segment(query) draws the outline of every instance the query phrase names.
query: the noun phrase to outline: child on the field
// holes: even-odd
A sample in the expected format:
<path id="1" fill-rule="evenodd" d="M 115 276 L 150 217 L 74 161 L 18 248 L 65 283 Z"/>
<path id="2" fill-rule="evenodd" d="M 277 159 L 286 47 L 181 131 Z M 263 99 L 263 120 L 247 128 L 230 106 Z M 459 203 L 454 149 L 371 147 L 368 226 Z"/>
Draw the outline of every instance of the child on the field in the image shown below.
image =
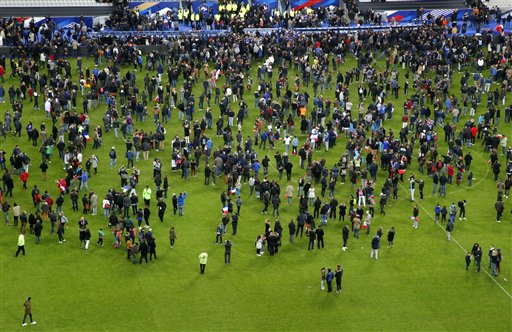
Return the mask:
<path id="1" fill-rule="evenodd" d="M 435 219 L 435 221 L 439 221 L 440 216 L 441 212 L 441 208 L 439 202 L 435 207 L 434 211 L 435 215 L 434 221 Z"/>
<path id="2" fill-rule="evenodd" d="M 412 227 L 416 229 L 419 227 L 419 218 L 417 215 L 416 217 L 412 216 L 408 218 L 412 219 L 414 221 L 413 224 L 413 226 Z"/>
<path id="3" fill-rule="evenodd" d="M 326 278 L 326 271 L 325 267 L 322 267 L 321 270 L 321 289 L 322 291 L 325 290 L 325 286 L 324 286 Z"/>
<path id="4" fill-rule="evenodd" d="M 104 245 L 103 240 L 104 236 L 104 232 L 102 228 L 100 228 L 98 232 L 98 240 L 96 244 L 99 246 L 99 245 L 103 246 Z"/>

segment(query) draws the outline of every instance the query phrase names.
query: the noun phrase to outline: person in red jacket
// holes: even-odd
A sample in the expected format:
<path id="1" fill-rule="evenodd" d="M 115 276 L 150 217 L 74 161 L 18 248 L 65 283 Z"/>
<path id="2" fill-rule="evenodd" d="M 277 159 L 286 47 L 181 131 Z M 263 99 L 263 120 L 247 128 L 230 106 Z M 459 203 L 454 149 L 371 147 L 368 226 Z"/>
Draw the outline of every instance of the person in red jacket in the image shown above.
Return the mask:
<path id="1" fill-rule="evenodd" d="M 454 168 L 450 163 L 447 168 L 448 179 L 448 183 L 451 184 L 452 184 L 452 182 L 454 174 L 455 169 Z"/>
<path id="2" fill-rule="evenodd" d="M 23 184 L 23 190 L 26 190 L 27 188 L 27 183 L 29 175 L 24 168 L 22 172 L 20 175 L 20 179 Z"/>

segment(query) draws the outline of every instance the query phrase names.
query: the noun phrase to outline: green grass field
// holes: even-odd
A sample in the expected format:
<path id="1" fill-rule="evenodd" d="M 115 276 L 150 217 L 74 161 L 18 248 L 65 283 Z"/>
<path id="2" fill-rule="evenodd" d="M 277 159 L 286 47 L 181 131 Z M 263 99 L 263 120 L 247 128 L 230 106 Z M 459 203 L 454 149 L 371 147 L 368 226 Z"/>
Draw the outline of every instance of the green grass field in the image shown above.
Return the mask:
<path id="1" fill-rule="evenodd" d="M 215 229 L 221 218 L 220 193 L 225 188 L 219 180 L 216 187 L 203 185 L 203 163 L 196 177 L 183 181 L 180 172 L 171 173 L 169 142 L 166 151 L 150 152 L 150 160 L 136 163 L 142 172 L 137 190 L 140 196 L 145 183 L 153 187 L 151 159 L 157 156 L 164 162 L 163 174 L 169 175 L 170 193 L 188 191 L 184 217 L 173 216 L 170 197 L 164 223 L 159 223 L 153 201 L 151 223 L 157 242 L 158 259 L 148 264 L 134 265 L 128 262 L 122 249 L 113 250 L 113 236 L 107 233 L 104 247 L 95 247 L 97 229 L 108 227 L 100 208 L 97 216 L 86 216 L 93 236 L 89 253 L 79 249 L 77 220 L 81 216 L 71 210 L 71 203 L 68 196 L 63 209 L 71 223 L 65 234 L 67 242 L 59 245 L 56 235 L 50 235 L 50 225 L 44 224 L 42 243 L 36 246 L 33 235 L 26 235 L 26 257 L 14 258 L 17 240 L 17 229 L 3 225 L 0 238 L 1 302 L 0 331 L 20 330 L 24 299 L 31 295 L 34 318 L 38 323 L 23 329 L 54 331 L 188 330 L 192 331 L 209 330 L 250 331 L 263 330 L 446 331 L 510 331 L 512 325 L 511 266 L 509 262 L 512 251 L 510 200 L 505 202 L 507 211 L 501 223 L 496 223 L 494 207 L 496 190 L 483 148 L 478 144 L 472 147 L 474 183 L 469 189 L 464 181 L 460 188 L 448 186 L 447 198 L 431 197 L 432 181 L 425 176 L 425 199 L 417 202 L 420 209 L 421 224 L 417 231 L 411 227 L 412 204 L 409 200 L 407 184 L 401 183 L 398 201 L 389 200 L 385 218 L 376 214 L 372 222 L 372 234 L 349 239 L 347 252 L 341 252 L 341 222 L 330 222 L 325 228 L 325 250 L 307 251 L 307 237 L 297 238 L 295 244 L 288 243 L 287 223 L 298 214 L 297 198 L 292 206 L 282 203 L 280 219 L 284 227 L 283 244 L 277 256 L 256 257 L 254 243 L 257 235 L 264 232 L 265 216 L 261 216 L 262 203 L 249 196 L 247 184 L 241 188 L 243 202 L 237 236 L 224 237 L 233 241 L 232 265 L 224 265 L 223 247 L 215 245 Z M 23 137 L 0 140 L 0 147 L 10 155 L 15 144 L 19 144 L 32 158 L 29 188 L 36 184 L 57 198 L 58 190 L 54 180 L 64 175 L 57 151 L 53 155 L 46 183 L 40 181 L 38 149 L 31 146 L 23 129 Z M 119 175 L 108 167 L 108 151 L 112 145 L 123 149 L 124 142 L 112 133 L 104 133 L 103 146 L 95 152 L 89 144 L 84 157 L 96 153 L 100 158 L 99 173 L 90 177 L 89 186 L 101 199 L 110 187 L 119 187 Z M 445 239 L 444 225 L 435 224 L 431 217 L 435 203 L 446 205 L 466 198 L 468 221 L 456 222 L 451 243 Z M 342 295 L 320 291 L 320 267 L 334 267 L 342 263 L 344 270 Z M 395 248 L 387 249 L 384 235 L 378 261 L 369 259 L 371 237 L 380 225 L 386 233 L 391 226 L 396 228 Z M 472 264 L 470 271 L 465 270 L 464 255 L 476 241 L 481 244 L 484 254 L 482 271 L 478 274 Z M 494 278 L 487 271 L 487 252 L 491 244 L 502 249 L 504 259 L 499 277 Z M 327 158 L 329 167 L 344 152 L 345 138 L 340 137 L 335 148 L 315 154 L 315 159 Z M 21 184 L 17 179 L 13 201 L 29 212 L 32 208 L 30 193 L 22 191 Z M 34 111 L 27 100 L 23 114 L 23 126 L 31 120 L 37 128 L 44 119 L 44 111 Z M 246 101 L 250 107 L 250 118 L 244 121 L 244 137 L 251 134 L 255 112 L 252 93 L 246 90 Z M 167 127 L 167 139 L 177 134 L 184 135 L 175 109 Z M 384 127 L 398 130 L 403 100 L 402 96 L 394 102 L 397 111 L 391 122 L 386 122 Z M 336 191 L 337 200 L 347 202 L 352 192 L 349 184 L 337 184 Z M 198 254 L 204 250 L 210 254 L 205 275 L 199 275 Z M 91 125 L 100 124 L 105 104 L 90 113 Z M 171 225 L 175 226 L 178 238 L 173 250 L 169 248 L 168 231 Z M 295 158 L 292 183 L 296 187 L 298 177 L 303 175 Z M 387 173 L 379 171 L 376 191 L 381 189 Z M 149 120 L 135 127 L 154 131 L 154 124 Z M 510 136 L 512 127 L 499 124 L 499 131 Z M 216 146 L 222 143 L 212 129 L 206 133 L 214 139 Z M 6 79 L 5 88 L 19 83 L 17 79 Z M 10 107 L 7 102 L 0 105 L 1 117 Z M 342 71 L 355 65 L 355 60 L 349 59 Z M 459 84 L 454 82 L 451 93 L 459 94 Z M 270 167 L 270 177 L 277 178 L 277 171 Z M 440 140 L 440 154 L 448 148 Z M 137 80 L 142 85 L 143 72 L 138 72 Z M 280 182 L 282 190 L 288 185 L 284 177 Z M 283 143 L 277 143 L 276 149 L 284 151 Z M 215 119 L 219 113 L 218 107 L 213 107 Z M 459 74 L 455 73 L 453 81 L 459 82 Z M 332 99 L 334 90 L 324 94 Z M 119 155 L 118 166 L 126 160 Z M 268 151 L 272 164 L 274 151 Z M 484 112 L 483 103 L 476 113 Z M 265 152 L 255 149 L 261 158 Z M 459 129 L 467 118 L 462 116 Z M 92 60 L 84 61 L 91 68 Z M 352 98 L 357 95 L 353 86 Z"/>

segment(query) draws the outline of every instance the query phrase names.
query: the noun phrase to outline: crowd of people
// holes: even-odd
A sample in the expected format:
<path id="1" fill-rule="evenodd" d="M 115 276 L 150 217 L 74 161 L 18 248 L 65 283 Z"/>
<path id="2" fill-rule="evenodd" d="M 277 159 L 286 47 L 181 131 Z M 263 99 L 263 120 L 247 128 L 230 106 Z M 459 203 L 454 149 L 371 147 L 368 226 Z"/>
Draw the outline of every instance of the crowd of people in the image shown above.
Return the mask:
<path id="1" fill-rule="evenodd" d="M 0 133 L 4 139 L 9 135 L 28 140 L 41 152 L 39 168 L 44 176 L 49 168 L 64 168 L 56 182 L 60 193 L 54 201 L 47 189 L 32 188 L 33 211 L 26 212 L 13 201 L 14 179 L 18 176 L 26 184 L 36 156 L 28 156 L 19 145 L 12 152 L 0 150 L 0 168 L 4 170 L 1 200 L 6 224 L 21 222 L 19 245 L 23 247 L 27 224 L 39 243 L 43 225 L 47 220 L 63 244 L 67 221 L 63 207 L 68 198 L 74 211 L 78 211 L 81 199 L 83 217 L 78 221 L 80 246 L 88 251 L 92 234 L 86 216 L 97 214 L 100 206 L 109 226 L 115 248 L 124 248 L 133 262 L 156 258 L 156 241 L 149 221 L 156 205 L 161 223 L 165 216 L 169 184 L 159 157 L 164 152 L 171 157 L 173 171 L 181 172 L 182 180 L 204 173 L 204 185 L 220 183 L 222 217 L 215 221 L 215 242 L 223 244 L 230 261 L 231 245 L 222 239 L 230 223 L 235 236 L 242 206 L 242 184 L 248 183 L 250 200 L 261 205 L 263 216 L 272 208 L 274 223 L 267 219 L 255 242 L 256 255 L 261 256 L 266 248 L 271 256 L 278 254 L 286 225 L 292 242 L 305 231 L 309 250 L 324 248 L 324 236 L 329 220 L 348 220 L 342 235 L 344 252 L 351 232 L 356 242 L 362 228 L 370 235 L 376 204 L 383 218 L 388 201 L 398 199 L 404 182 L 413 202 L 417 185 L 422 199 L 425 183 L 415 177 L 432 178 L 432 194 L 449 198 L 452 186 L 472 185 L 471 148 L 479 143 L 488 155 L 498 192 L 495 208 L 500 223 L 512 183 L 512 150 L 509 139 L 512 105 L 506 105 L 512 82 L 512 39 L 509 33 L 490 31 L 477 36 L 448 35 L 446 26 L 435 23 L 414 29 L 400 28 L 379 32 L 340 33 L 329 31 L 312 34 L 297 34 L 293 29 L 265 35 L 240 32 L 204 37 L 185 35 L 160 41 L 166 47 L 144 55 L 132 40 L 95 40 L 89 44 L 94 67 L 84 66 L 81 58 L 58 58 L 54 52 L 55 30 L 43 38 L 53 41 L 43 48 L 37 43 L 25 43 L 9 58 L 0 58 L 0 76 L 9 75 L 11 84 L 6 90 L 0 83 L 0 99 L 6 95 L 10 109 L 4 113 Z M 98 170 L 97 150 L 103 150 L 103 135 L 122 136 L 124 149 L 117 145 L 109 149 L 110 167 L 117 170 L 121 182 L 104 193 L 95 193 L 88 185 Z M 149 161 L 152 155 L 154 185 L 139 189 L 139 162 Z M 297 217 L 283 227 L 279 219 L 282 193 L 288 205 L 297 205 Z M 44 111 L 45 121 L 37 129 L 22 115 L 27 104 Z M 183 216 L 186 191 L 171 197 L 174 213 Z M 377 257 L 384 230 L 380 226 L 371 240 L 371 257 Z M 92 123 L 88 114 L 101 106 L 105 111 L 101 123 Z M 393 117 L 399 117 L 402 125 L 398 133 L 386 126 Z M 328 162 L 322 154 L 333 149 L 341 150 L 337 160 Z M 171 119 L 184 134 L 167 134 Z M 460 73 L 460 91 L 452 91 L 454 73 Z M 349 187 L 350 199 L 341 203 L 342 185 Z M 417 207 L 412 213 L 413 227 L 418 228 L 420 217 Z M 389 247 L 393 244 L 395 232 L 393 227 L 386 231 Z M 356 59 L 355 67 L 344 67 L 347 56 Z M 292 179 L 292 169 L 300 168 L 305 175 Z M 171 248 L 176 240 L 176 230 L 168 231 Z M 103 246 L 104 228 L 99 229 L 97 245 Z M 456 221 L 451 217 L 447 233 L 448 239 Z M 248 105 L 243 97 L 254 95 L 254 104 Z M 285 173 L 288 184 L 281 190 L 280 182 Z M 406 97 L 403 106 L 396 103 L 402 94 Z M 440 139 L 448 147 L 446 153 L 440 149 Z M 118 154 L 125 157 L 118 168 Z M 385 68 L 379 68 L 378 62 L 385 62 Z"/>

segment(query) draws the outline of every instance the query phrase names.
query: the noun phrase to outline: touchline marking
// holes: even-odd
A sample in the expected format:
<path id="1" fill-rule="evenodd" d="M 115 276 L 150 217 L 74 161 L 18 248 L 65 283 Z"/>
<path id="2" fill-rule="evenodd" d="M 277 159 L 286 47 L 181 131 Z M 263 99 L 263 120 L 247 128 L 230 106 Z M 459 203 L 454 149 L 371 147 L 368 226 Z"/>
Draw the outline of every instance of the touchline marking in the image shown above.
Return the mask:
<path id="1" fill-rule="evenodd" d="M 481 269 L 486 273 L 503 292 L 512 300 L 512 294 L 511 294 L 499 283 L 498 282 L 495 277 L 491 276 L 491 274 L 485 268 Z M 466 253 L 468 252 L 452 235 L 451 238 L 452 242 L 454 242 Z M 426 209 L 425 209 L 421 203 L 414 201 L 414 203 L 418 205 L 433 219 L 433 215 Z M 444 232 L 445 231 L 443 227 L 437 222 L 434 223 Z M 406 188 L 400 183 L 399 182 L 400 187 L 406 192 L 408 192 Z"/>

